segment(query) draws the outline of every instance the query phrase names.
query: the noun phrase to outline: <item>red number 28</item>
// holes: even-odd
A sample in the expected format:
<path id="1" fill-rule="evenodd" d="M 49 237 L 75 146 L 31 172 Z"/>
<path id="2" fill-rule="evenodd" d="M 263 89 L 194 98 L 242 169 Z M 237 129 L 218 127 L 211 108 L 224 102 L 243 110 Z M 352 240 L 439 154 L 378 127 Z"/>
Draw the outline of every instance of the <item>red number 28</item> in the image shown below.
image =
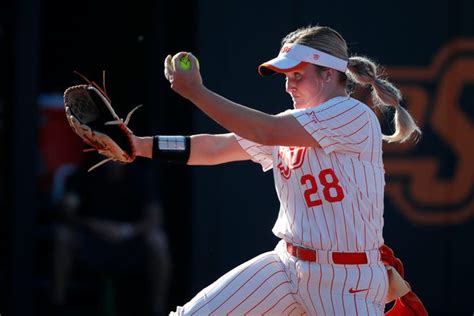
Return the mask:
<path id="1" fill-rule="evenodd" d="M 318 178 L 320 183 L 323 187 L 323 195 L 325 200 L 331 203 L 341 201 L 344 197 L 344 193 L 342 188 L 339 184 L 339 180 L 332 169 L 324 169 L 319 173 Z M 309 181 L 309 187 L 304 191 L 304 195 L 306 203 L 308 207 L 313 207 L 318 206 L 322 204 L 322 199 L 312 199 L 312 195 L 318 192 L 318 186 L 316 180 L 314 176 L 310 174 L 306 174 L 301 177 L 300 181 L 302 185 L 306 185 Z"/>

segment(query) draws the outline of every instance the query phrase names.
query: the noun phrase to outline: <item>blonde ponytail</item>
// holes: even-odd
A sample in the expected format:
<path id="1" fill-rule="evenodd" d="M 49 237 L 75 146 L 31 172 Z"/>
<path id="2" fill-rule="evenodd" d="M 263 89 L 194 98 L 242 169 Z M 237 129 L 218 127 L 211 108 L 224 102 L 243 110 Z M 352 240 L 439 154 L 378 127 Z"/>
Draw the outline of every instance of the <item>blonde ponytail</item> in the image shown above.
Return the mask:
<path id="1" fill-rule="evenodd" d="M 391 135 L 383 135 L 383 139 L 388 142 L 404 142 L 413 137 L 417 139 L 421 132 L 414 120 L 407 110 L 403 108 L 400 104 L 402 98 L 399 90 L 387 80 L 380 78 L 378 66 L 368 58 L 359 56 L 349 57 L 348 68 L 346 73 L 349 79 L 357 84 L 364 85 L 372 85 L 372 98 L 375 106 L 381 108 L 384 106 L 391 106 L 395 108 L 395 114 L 394 118 L 395 132 Z"/>

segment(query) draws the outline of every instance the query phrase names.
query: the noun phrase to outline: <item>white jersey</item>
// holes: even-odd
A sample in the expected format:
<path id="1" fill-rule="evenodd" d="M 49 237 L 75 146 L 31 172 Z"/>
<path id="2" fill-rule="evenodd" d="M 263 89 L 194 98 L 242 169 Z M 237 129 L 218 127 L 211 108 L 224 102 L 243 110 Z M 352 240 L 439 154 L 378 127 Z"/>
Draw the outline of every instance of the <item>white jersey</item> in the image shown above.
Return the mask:
<path id="1" fill-rule="evenodd" d="M 382 161 L 382 143 L 380 126 L 376 116 L 368 106 L 350 97 L 337 97 L 314 108 L 289 111 L 322 147 L 308 148 L 273 146 L 263 146 L 236 136 L 240 144 L 265 171 L 273 168 L 276 189 L 281 205 L 278 217 L 273 229 L 274 234 L 285 240 L 280 241 L 274 251 L 267 252 L 235 268 L 201 291 L 189 302 L 183 306 L 179 306 L 173 315 L 377 315 L 383 316 L 388 285 L 388 277 L 378 249 L 382 244 L 384 172 Z M 368 264 L 334 264 L 329 253 L 334 252 L 366 252 Z M 303 261 L 287 252 L 287 242 L 317 250 L 317 262 Z"/>
<path id="2" fill-rule="evenodd" d="M 261 164 L 264 171 L 273 168 L 276 191 L 281 204 L 278 217 L 273 229 L 275 235 L 292 243 L 314 249 L 347 252 L 356 252 L 377 249 L 383 244 L 382 230 L 383 226 L 384 169 L 382 159 L 382 135 L 379 122 L 375 114 L 366 104 L 350 97 L 336 97 L 314 108 L 288 110 L 319 144 L 321 148 L 272 146 L 264 146 L 236 136 L 241 146 L 252 156 L 252 160 Z"/>

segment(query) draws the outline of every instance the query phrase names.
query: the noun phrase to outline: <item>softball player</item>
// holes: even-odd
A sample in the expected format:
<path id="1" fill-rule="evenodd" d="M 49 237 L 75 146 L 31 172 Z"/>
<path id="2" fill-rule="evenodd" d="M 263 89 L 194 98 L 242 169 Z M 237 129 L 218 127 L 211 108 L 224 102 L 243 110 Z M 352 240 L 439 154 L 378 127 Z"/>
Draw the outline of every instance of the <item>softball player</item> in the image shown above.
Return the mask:
<path id="1" fill-rule="evenodd" d="M 165 75 L 174 90 L 189 100 L 231 133 L 214 135 L 134 137 L 139 155 L 156 159 L 185 162 L 190 165 L 212 165 L 241 160 L 251 160 L 262 165 L 264 172 L 272 168 L 278 197 L 281 205 L 273 231 L 281 240 L 274 250 L 263 254 L 235 268 L 196 295 L 191 301 L 176 310 L 176 315 L 383 315 L 388 285 L 387 271 L 380 259 L 379 247 L 383 244 L 384 169 L 382 159 L 382 141 L 403 142 L 419 131 L 411 116 L 399 104 L 401 97 L 399 91 L 387 81 L 379 78 L 376 64 L 364 57 L 349 57 L 345 40 L 334 30 L 327 27 L 317 26 L 298 29 L 284 37 L 279 55 L 258 67 L 262 76 L 282 72 L 286 77 L 285 87 L 293 102 L 293 108 L 277 115 L 270 115 L 235 103 L 209 90 L 204 86 L 194 57 L 190 55 L 192 70 L 179 70 L 179 59 L 188 53 L 180 53 L 165 60 Z M 376 115 L 366 104 L 351 97 L 348 88 L 352 83 L 372 86 L 374 103 L 379 106 L 392 106 L 395 110 L 395 133 L 389 136 L 383 135 Z"/>

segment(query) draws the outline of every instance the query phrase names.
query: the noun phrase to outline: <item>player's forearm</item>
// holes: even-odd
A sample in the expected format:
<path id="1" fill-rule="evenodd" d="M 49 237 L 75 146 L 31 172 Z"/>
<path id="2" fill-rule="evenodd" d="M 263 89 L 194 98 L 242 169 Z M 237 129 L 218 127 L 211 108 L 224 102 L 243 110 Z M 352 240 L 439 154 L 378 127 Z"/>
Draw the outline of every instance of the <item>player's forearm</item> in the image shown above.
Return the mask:
<path id="1" fill-rule="evenodd" d="M 189 147 L 189 158 L 185 163 L 189 165 L 215 165 L 233 161 L 238 161 L 251 159 L 248 155 L 240 146 L 231 132 L 227 134 L 214 135 L 206 134 L 191 135 L 190 140 Z M 137 156 L 149 158 L 153 158 L 153 150 L 159 150 L 159 148 L 154 149 L 153 142 L 153 137 L 143 137 L 133 136 L 132 139 L 136 149 Z"/>
<path id="2" fill-rule="evenodd" d="M 277 127 L 275 123 L 275 117 L 257 110 L 244 106 L 229 100 L 203 86 L 203 87 L 194 93 L 190 99 L 197 107 L 222 126 L 228 130 L 237 134 L 246 139 L 262 144 L 272 145 L 275 141 L 273 136 L 273 132 Z"/>
<path id="3" fill-rule="evenodd" d="M 217 165 L 226 161 L 222 161 L 219 152 L 220 145 L 219 138 L 216 136 L 205 134 L 198 135 L 193 135 L 191 138 L 191 150 L 188 165 Z"/>
<path id="4" fill-rule="evenodd" d="M 251 158 L 248 154 L 238 143 L 234 134 L 230 133 L 215 135 L 205 134 L 193 135 L 191 138 L 191 150 L 188 165 L 214 165 L 237 161 L 248 160 Z"/>

